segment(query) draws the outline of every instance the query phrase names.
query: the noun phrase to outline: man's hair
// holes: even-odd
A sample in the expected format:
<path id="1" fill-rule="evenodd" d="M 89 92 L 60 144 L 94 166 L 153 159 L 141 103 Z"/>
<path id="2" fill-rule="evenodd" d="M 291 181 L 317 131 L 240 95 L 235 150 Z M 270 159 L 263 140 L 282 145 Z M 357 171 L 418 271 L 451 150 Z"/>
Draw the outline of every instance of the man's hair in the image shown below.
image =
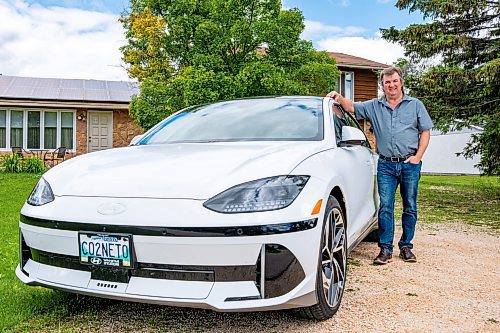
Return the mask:
<path id="1" fill-rule="evenodd" d="M 382 87 L 383 87 L 383 80 L 384 76 L 390 76 L 396 73 L 399 75 L 402 85 L 404 80 L 402 72 L 400 68 L 393 66 L 394 67 L 389 67 L 384 69 L 380 74 L 379 79 L 379 81 Z"/>

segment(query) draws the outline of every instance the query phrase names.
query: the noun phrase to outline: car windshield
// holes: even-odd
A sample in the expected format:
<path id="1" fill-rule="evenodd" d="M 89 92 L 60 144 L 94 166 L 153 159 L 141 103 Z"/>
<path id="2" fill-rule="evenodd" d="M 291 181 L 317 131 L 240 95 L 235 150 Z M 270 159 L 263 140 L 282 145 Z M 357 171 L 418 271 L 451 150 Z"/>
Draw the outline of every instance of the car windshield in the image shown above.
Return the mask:
<path id="1" fill-rule="evenodd" d="M 322 102 L 321 98 L 264 98 L 260 99 L 239 100 L 222 102 L 213 104 L 194 107 L 186 110 L 166 119 L 142 139 L 139 144 L 151 144 L 185 142 L 261 141 L 317 141 L 323 139 L 323 123 Z"/>

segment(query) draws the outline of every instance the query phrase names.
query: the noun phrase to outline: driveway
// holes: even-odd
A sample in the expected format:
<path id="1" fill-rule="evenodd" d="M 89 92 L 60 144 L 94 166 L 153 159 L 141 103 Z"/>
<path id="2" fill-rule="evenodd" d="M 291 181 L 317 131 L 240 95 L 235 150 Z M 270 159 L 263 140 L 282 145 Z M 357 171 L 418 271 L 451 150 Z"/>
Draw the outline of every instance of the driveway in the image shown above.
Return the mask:
<path id="1" fill-rule="evenodd" d="M 418 263 L 405 263 L 396 256 L 391 264 L 384 266 L 372 266 L 371 262 L 378 249 L 374 243 L 362 243 L 351 255 L 348 277 L 348 283 L 342 306 L 336 316 L 326 322 L 314 322 L 298 319 L 287 312 L 241 313 L 219 313 L 203 310 L 177 308 L 103 300 L 99 300 L 96 310 L 88 310 L 96 300 L 85 297 L 81 298 L 82 315 L 74 315 L 57 327 L 52 327 L 47 330 L 65 330 L 114 332 L 301 332 L 500 332 L 500 233 L 463 224 L 440 224 L 419 227 L 415 239 L 415 252 L 418 258 Z"/>

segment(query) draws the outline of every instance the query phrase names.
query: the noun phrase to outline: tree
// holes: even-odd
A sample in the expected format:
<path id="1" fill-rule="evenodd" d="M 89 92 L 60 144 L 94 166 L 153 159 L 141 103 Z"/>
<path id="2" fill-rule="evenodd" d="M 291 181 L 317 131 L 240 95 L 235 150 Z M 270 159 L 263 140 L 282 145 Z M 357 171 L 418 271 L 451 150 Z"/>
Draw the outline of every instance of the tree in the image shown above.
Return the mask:
<path id="1" fill-rule="evenodd" d="M 281 10 L 281 0 L 132 0 L 130 13 L 121 17 L 121 21 L 126 31 L 127 45 L 122 47 L 123 58 L 128 67 L 129 76 L 138 79 L 141 85 L 140 95 L 131 99 L 130 112 L 140 126 L 146 130 L 165 117 L 180 109 L 191 105 L 235 98 L 255 96 L 300 94 L 321 95 L 335 86 L 339 72 L 333 59 L 327 53 L 314 50 L 311 43 L 300 39 L 300 35 L 304 28 L 304 18 L 298 9 Z"/>
<path id="2" fill-rule="evenodd" d="M 401 10 L 420 11 L 426 19 L 430 19 L 428 23 L 411 25 L 404 29 L 399 30 L 394 27 L 381 30 L 383 38 L 401 44 L 405 49 L 405 55 L 409 58 L 406 63 L 422 62 L 432 58 L 442 59 L 439 65 L 431 66 L 424 71 L 413 71 L 405 83 L 411 94 L 423 100 L 440 129 L 447 130 L 456 119 L 462 120 L 459 126 L 478 125 L 484 128 L 484 133 L 474 136 L 472 142 L 466 146 L 463 153 L 464 157 L 471 157 L 475 154 L 481 154 L 481 160 L 478 166 L 485 174 L 500 174 L 500 6 L 497 0 L 399 0 L 395 6 Z"/>

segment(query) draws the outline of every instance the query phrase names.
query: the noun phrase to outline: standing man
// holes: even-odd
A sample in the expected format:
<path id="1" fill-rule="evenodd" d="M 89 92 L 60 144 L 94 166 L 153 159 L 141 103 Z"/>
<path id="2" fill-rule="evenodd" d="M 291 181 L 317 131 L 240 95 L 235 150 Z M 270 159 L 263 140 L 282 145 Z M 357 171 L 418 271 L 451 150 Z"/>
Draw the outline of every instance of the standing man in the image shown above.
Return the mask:
<path id="1" fill-rule="evenodd" d="M 400 191 L 403 203 L 402 226 L 403 232 L 398 244 L 400 251 L 399 255 L 405 262 L 416 262 L 416 256 L 411 252 L 417 217 L 417 203 L 418 183 L 420 178 L 421 160 L 430 140 L 430 129 L 434 125 L 421 101 L 404 94 L 403 89 L 403 79 L 401 70 L 396 67 L 390 67 L 383 70 L 379 77 L 385 96 L 380 99 L 373 99 L 368 101 L 355 103 L 345 98 L 335 91 L 330 92 L 327 96 L 333 98 L 348 111 L 355 114 L 358 119 L 365 119 L 370 121 L 374 130 L 379 156 L 377 172 L 377 179 L 380 202 L 378 221 L 380 238 L 379 242 L 380 252 L 374 260 L 374 264 L 385 264 L 392 261 L 394 230 L 394 206 L 396 189 L 400 184 Z"/>

